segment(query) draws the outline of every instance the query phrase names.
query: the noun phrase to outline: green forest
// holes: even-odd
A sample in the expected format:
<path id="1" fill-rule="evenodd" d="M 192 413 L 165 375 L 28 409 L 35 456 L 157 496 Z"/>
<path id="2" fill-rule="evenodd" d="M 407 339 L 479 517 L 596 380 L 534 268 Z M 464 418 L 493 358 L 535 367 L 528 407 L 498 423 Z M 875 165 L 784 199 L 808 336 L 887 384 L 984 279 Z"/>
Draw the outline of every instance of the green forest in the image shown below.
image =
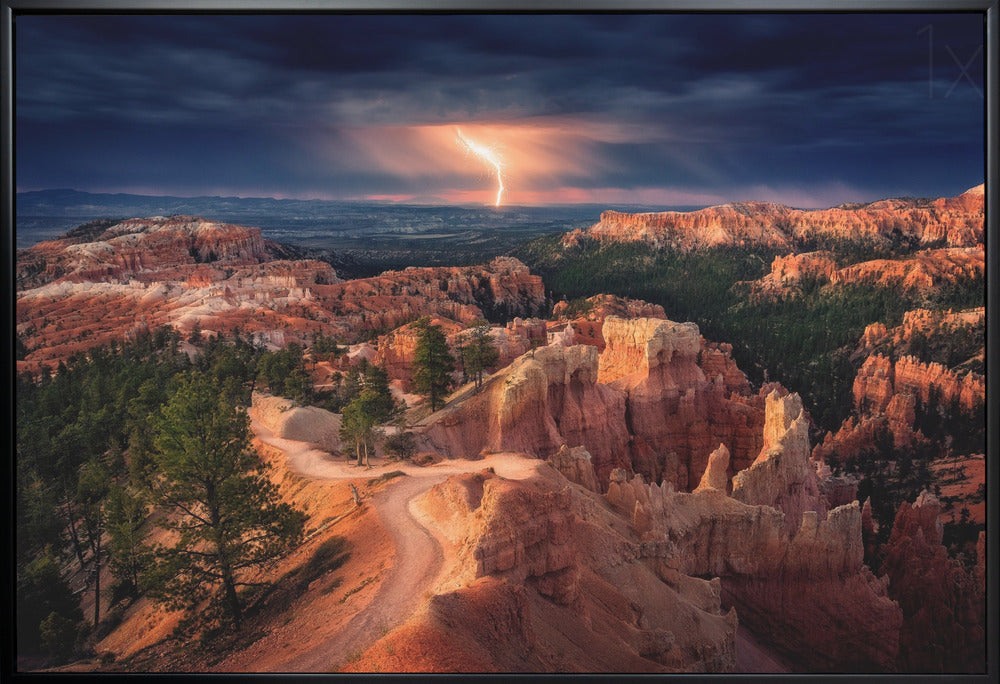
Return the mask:
<path id="1" fill-rule="evenodd" d="M 853 410 L 853 380 L 865 357 L 854 353 L 867 324 L 881 322 L 890 328 L 901 324 L 905 312 L 917 308 L 956 310 L 984 306 L 985 279 L 971 276 L 929 292 L 865 283 L 832 286 L 809 278 L 786 297 L 757 297 L 742 283 L 768 275 L 774 257 L 786 251 L 755 247 L 718 247 L 694 251 L 654 250 L 644 244 L 584 242 L 575 247 L 563 248 L 558 235 L 527 242 L 512 253 L 542 277 L 554 300 L 567 299 L 570 311 L 584 312 L 586 297 L 605 292 L 661 304 L 670 320 L 696 322 L 706 339 L 731 343 L 737 364 L 755 385 L 776 380 L 801 395 L 814 423 L 812 438 L 814 444 L 828 431 L 836 431 Z M 928 464 L 942 455 L 941 445 L 949 444 L 953 453 L 983 453 L 985 446 L 985 417 L 983 404 L 965 412 L 954 403 L 944 406 L 933 393 L 928 403 L 918 403 L 916 426 L 937 446 L 896 449 L 887 435 L 881 433 L 871 452 L 843 463 L 831 459 L 835 472 L 845 471 L 859 479 L 859 500 L 872 499 L 874 517 L 880 526 L 879 543 L 887 541 L 897 508 L 904 501 L 913 501 L 923 488 L 933 488 Z M 894 359 L 909 353 L 923 362 L 936 362 L 960 372 L 984 370 L 976 356 L 984 350 L 983 326 L 952 325 L 916 335 L 903 349 L 887 344 L 876 350 Z M 919 246 L 905 242 L 881 244 L 824 239 L 798 245 L 801 251 L 830 250 L 839 267 L 874 259 L 899 258 L 913 253 Z M 945 526 L 945 540 L 952 555 L 968 552 L 982 526 L 965 519 Z M 867 559 L 878 568 L 879 557 Z"/>
<path id="2" fill-rule="evenodd" d="M 789 297 L 754 297 L 740 282 L 758 279 L 769 273 L 773 258 L 785 251 L 756 247 L 718 247 L 694 251 L 654 250 L 645 244 L 586 241 L 575 247 L 563 248 L 557 235 L 534 240 L 511 252 L 542 277 L 554 300 L 571 300 L 605 292 L 661 304 L 670 320 L 696 322 L 706 339 L 731 343 L 736 362 L 755 385 L 772 379 L 801 394 L 820 431 L 835 430 L 850 412 L 852 383 L 860 360 L 851 357 L 866 326 L 879 321 L 890 327 L 899 325 L 905 312 L 914 308 L 961 309 L 984 305 L 984 278 L 969 278 L 929 294 L 901 288 L 861 284 L 831 286 L 815 281 L 806 283 Z M 905 244 L 894 247 L 828 240 L 808 247 L 835 250 L 835 259 L 842 265 L 870 259 L 907 255 L 914 247 Z M 918 351 L 922 361 L 937 361 L 950 366 L 982 349 L 981 337 L 970 334 L 930 343 Z"/>
<path id="3" fill-rule="evenodd" d="M 288 591 L 245 579 L 298 544 L 304 533 L 305 515 L 282 501 L 266 474 L 267 467 L 250 442 L 248 409 L 255 389 L 342 413 L 341 438 L 362 466 L 378 440 L 390 458 L 407 458 L 415 452 L 412 434 L 401 430 L 387 438 L 378 426 L 400 416 L 403 406 L 392 397 L 385 369 L 364 362 L 334 377 L 334 388 L 316 392 L 308 371 L 309 361 L 334 359 L 344 351 L 333 339 L 316 334 L 307 350 L 294 343 L 272 352 L 242 334 L 203 336 L 198 326 L 186 338 L 199 352 L 191 356 L 181 350 L 181 336 L 165 325 L 153 331 L 142 331 L 131 341 L 95 347 L 35 376 L 27 372 L 17 376 L 16 503 L 18 653 L 42 656 L 51 664 L 87 654 L 93 643 L 118 625 L 128 605 L 146 595 L 172 609 L 201 608 L 182 621 L 177 638 L 201 634 L 201 644 L 236 638 L 246 617 L 293 598 Z M 416 363 L 417 374 L 429 387 L 417 389 L 438 400 L 450 386 L 451 359 L 441 329 L 422 318 L 422 343 L 438 361 Z M 321 546 L 306 565 L 292 571 L 289 585 L 303 590 L 318 575 L 340 566 L 349 554 L 342 539 Z M 174 533 L 172 544 L 150 542 L 153 525 Z M 93 615 L 82 615 L 80 591 L 93 596 Z M 492 347 L 483 342 L 473 360 L 489 361 Z M 111 569 L 112 585 L 101 587 L 101 568 Z M 84 587 L 73 592 L 69 577 L 84 578 Z M 104 615 L 100 607 L 110 601 L 110 610 Z"/>
<path id="4" fill-rule="evenodd" d="M 282 502 L 266 474 L 267 467 L 250 443 L 249 419 L 245 411 L 256 388 L 303 402 L 314 400 L 303 349 L 296 344 L 270 352 L 239 334 L 202 338 L 196 330 L 188 339 L 201 348 L 193 360 L 180 349 L 180 334 L 165 326 L 129 341 L 96 348 L 76 355 L 38 377 L 23 373 L 16 380 L 16 512 L 18 653 L 40 655 L 55 663 L 87 652 L 88 645 L 116 626 L 128 604 L 144 594 L 174 609 L 206 604 L 184 627 L 210 634 L 238 626 L 263 593 L 245 580 L 249 573 L 275 560 L 301 540 L 305 515 Z M 86 577 L 84 591 L 93 596 L 94 613 L 83 616 L 67 577 Z M 174 543 L 153 543 L 148 540 L 153 524 L 173 532 Z M 337 346 L 321 338 L 313 347 L 334 354 Z M 101 587 L 101 567 L 111 569 L 112 586 Z M 111 600 L 108 614 L 101 613 L 102 598 Z"/>

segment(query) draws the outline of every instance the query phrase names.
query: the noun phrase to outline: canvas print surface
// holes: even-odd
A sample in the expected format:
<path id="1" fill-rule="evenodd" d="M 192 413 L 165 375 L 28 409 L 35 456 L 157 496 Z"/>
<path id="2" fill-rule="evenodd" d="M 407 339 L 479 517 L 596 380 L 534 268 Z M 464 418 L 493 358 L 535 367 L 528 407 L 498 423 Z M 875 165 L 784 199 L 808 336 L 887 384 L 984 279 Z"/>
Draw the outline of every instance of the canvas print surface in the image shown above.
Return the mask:
<path id="1" fill-rule="evenodd" d="M 15 26 L 16 312 L 16 643 L 18 671 L 269 673 L 985 673 L 985 99 L 983 14 L 329 14 L 301 15 L 19 15 Z"/>

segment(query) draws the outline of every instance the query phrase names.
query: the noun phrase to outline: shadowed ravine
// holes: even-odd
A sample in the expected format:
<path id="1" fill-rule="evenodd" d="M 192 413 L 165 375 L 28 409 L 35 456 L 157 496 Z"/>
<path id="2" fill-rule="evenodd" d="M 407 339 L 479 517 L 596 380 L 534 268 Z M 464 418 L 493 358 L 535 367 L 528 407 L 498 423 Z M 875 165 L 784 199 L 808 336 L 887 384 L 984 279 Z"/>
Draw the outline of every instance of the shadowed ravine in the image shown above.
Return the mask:
<path id="1" fill-rule="evenodd" d="M 782 657 L 772 650 L 758 641 L 755 635 L 742 626 L 738 626 L 736 634 L 736 672 L 753 674 L 758 673 L 788 673 L 792 671 Z"/>

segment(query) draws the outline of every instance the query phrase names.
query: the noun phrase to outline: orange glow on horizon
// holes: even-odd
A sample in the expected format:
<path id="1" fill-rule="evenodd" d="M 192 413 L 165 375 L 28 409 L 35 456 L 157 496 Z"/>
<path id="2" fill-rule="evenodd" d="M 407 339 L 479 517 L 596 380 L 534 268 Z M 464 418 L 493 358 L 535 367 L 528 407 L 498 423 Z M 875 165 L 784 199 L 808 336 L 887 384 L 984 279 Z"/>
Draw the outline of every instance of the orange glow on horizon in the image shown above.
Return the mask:
<path id="1" fill-rule="evenodd" d="M 437 196 L 443 199 L 461 196 L 465 201 L 494 205 L 530 203 L 522 195 L 526 188 L 539 191 L 564 187 L 568 177 L 585 178 L 609 171 L 608 163 L 594 152 L 594 144 L 617 136 L 596 126 L 569 120 L 548 118 L 523 120 L 509 123 L 462 122 L 440 125 L 380 126 L 339 129 L 339 137 L 329 144 L 329 154 L 341 164 L 350 159 L 361 173 L 374 169 L 426 188 L 412 194 Z M 471 199 L 475 177 L 469 174 L 469 153 L 480 158 L 492 174 L 499 170 L 498 186 L 491 190 L 479 189 L 477 199 Z M 458 131 L 466 141 L 479 145 L 479 151 L 455 142 Z M 483 150 L 493 158 L 483 157 Z"/>
<path id="2" fill-rule="evenodd" d="M 771 201 L 802 208 L 825 208 L 846 201 L 863 201 L 866 196 L 861 190 L 841 183 L 830 183 L 805 190 L 792 186 L 749 185 L 715 191 L 703 188 L 659 186 L 621 187 L 606 182 L 628 171 L 623 161 L 607 156 L 603 147 L 619 143 L 665 143 L 662 130 L 654 140 L 642 126 L 574 117 L 537 117 L 500 122 L 456 121 L 448 124 L 378 125 L 337 129 L 337 134 L 326 143 L 327 153 L 341 168 L 363 174 L 380 173 L 398 179 L 397 191 L 389 193 L 362 193 L 357 197 L 381 201 L 430 204 L 447 203 L 528 206 L 548 204 L 581 204 L 668 206 L 674 205 L 707 206 L 749 199 Z M 469 148 L 455 142 L 458 131 L 468 141 L 474 141 L 487 150 L 502 150 L 503 158 L 495 157 L 502 174 L 498 189 L 483 187 L 482 181 L 469 173 Z M 697 170 L 697 162 L 685 158 L 679 146 L 675 160 Z M 478 155 L 492 172 L 498 168 L 493 162 Z M 308 143 L 314 147 L 318 142 L 312 137 Z"/>

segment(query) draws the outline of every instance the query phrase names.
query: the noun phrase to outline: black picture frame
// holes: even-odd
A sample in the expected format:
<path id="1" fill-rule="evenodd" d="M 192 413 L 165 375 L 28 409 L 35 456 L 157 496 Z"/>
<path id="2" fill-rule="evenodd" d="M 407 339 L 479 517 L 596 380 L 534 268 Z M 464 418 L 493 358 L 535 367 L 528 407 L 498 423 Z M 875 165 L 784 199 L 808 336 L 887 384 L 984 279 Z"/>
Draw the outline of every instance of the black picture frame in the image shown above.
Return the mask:
<path id="1" fill-rule="evenodd" d="M 3 0 L 0 9 L 0 183 L 0 248 L 6 287 L 0 310 L 7 327 L 3 378 L 11 406 L 14 402 L 14 358 L 15 300 L 13 280 L 15 257 L 14 73 L 15 24 L 19 15 L 77 13 L 206 13 L 415 12 L 420 13 L 455 12 L 865 12 L 869 11 L 914 12 L 960 11 L 982 13 L 985 22 L 986 108 L 986 145 L 983 162 L 986 180 L 987 330 L 987 540 L 988 550 L 987 615 L 988 674 L 961 676 L 961 682 L 998 681 L 998 615 L 997 495 L 1000 448 L 997 355 L 998 338 L 997 289 L 1000 248 L 997 244 L 1000 191 L 998 184 L 998 103 L 1000 99 L 1000 69 L 998 65 L 998 42 L 1000 38 L 1000 2 L 993 0 L 733 0 L 484 0 L 209 0 Z M 10 410 L 7 428 L 7 500 L 8 530 L 13 529 L 15 412 Z M 13 535 L 5 535 L 7 558 L 4 569 L 7 588 L 4 602 L 5 634 L 13 634 Z M 15 673 L 14 639 L 8 638 L 4 642 L 2 679 L 48 679 L 52 677 Z M 955 676 L 883 676 L 876 679 L 912 681 L 956 681 Z M 749 681 L 762 679 L 751 675 L 732 675 L 723 680 Z M 350 676 L 350 680 L 382 680 L 385 676 Z M 830 675 L 823 680 L 852 680 L 860 677 Z M 786 680 L 812 681 L 812 676 L 784 676 Z"/>

